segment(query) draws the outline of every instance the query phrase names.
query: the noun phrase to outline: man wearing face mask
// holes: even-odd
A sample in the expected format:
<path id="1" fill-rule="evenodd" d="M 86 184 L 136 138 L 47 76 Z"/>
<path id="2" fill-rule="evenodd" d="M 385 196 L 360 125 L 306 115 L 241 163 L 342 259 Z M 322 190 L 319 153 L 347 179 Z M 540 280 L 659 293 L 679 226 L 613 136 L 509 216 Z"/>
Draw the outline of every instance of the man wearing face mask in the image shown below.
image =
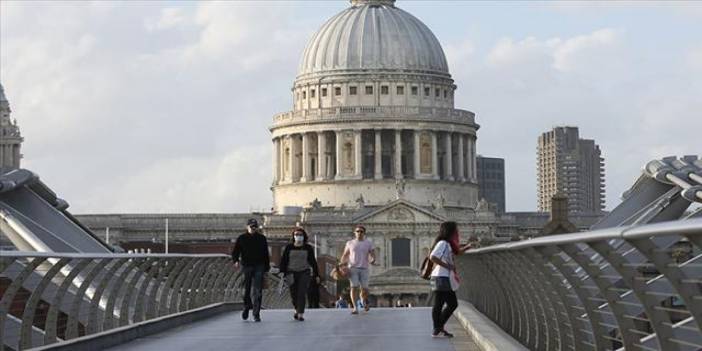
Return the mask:
<path id="1" fill-rule="evenodd" d="M 314 279 L 317 284 L 320 280 L 317 263 L 314 253 L 314 248 L 308 242 L 308 236 L 304 229 L 298 227 L 293 230 L 291 243 L 287 245 L 284 249 L 279 266 L 281 273 L 285 274 L 286 280 L 292 280 L 289 285 L 291 297 L 295 311 L 293 318 L 298 321 L 304 321 L 304 313 L 307 294 L 311 279 Z"/>
<path id="2" fill-rule="evenodd" d="M 262 288 L 264 275 L 270 268 L 269 254 L 267 241 L 265 236 L 261 234 L 257 219 L 250 218 L 247 222 L 247 232 L 239 236 L 236 241 L 232 253 L 235 268 L 242 267 L 244 278 L 244 308 L 242 315 L 242 320 L 248 320 L 250 310 L 253 310 L 254 322 L 261 322 L 260 313 L 262 298 Z M 253 286 L 253 297 L 251 292 Z"/>

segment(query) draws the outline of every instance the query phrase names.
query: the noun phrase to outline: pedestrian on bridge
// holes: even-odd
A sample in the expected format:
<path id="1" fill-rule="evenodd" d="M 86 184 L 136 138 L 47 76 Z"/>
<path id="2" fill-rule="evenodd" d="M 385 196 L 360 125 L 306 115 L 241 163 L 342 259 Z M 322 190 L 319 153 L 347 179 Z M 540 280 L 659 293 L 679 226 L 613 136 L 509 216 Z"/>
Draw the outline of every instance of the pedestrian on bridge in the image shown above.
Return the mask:
<path id="1" fill-rule="evenodd" d="M 314 248 L 308 242 L 308 236 L 306 232 L 303 228 L 298 227 L 293 230 L 291 239 L 291 243 L 285 246 L 279 265 L 280 272 L 285 274 L 285 280 L 291 280 L 290 287 L 290 293 L 293 305 L 295 309 L 294 319 L 300 321 L 304 321 L 305 304 L 306 304 L 308 290 L 311 280 L 314 280 L 316 284 L 319 284 L 320 280 L 316 258 L 314 254 Z"/>
<path id="2" fill-rule="evenodd" d="M 232 257 L 236 269 L 241 266 L 244 276 L 244 308 L 242 315 L 242 320 L 248 320 L 249 316 L 249 310 L 253 311 L 254 322 L 261 322 L 260 312 L 262 300 L 262 293 L 264 274 L 269 271 L 270 267 L 269 251 L 266 237 L 261 232 L 257 220 L 252 218 L 247 221 L 246 232 L 237 238 L 232 252 Z"/>
<path id="3" fill-rule="evenodd" d="M 434 264 L 430 279 L 434 296 L 434 303 L 432 311 L 433 328 L 432 337 L 452 337 L 454 335 L 445 330 L 445 325 L 452 315 L 458 305 L 457 299 L 455 291 L 458 289 L 460 280 L 454 261 L 454 256 L 459 255 L 471 248 L 471 244 L 460 245 L 459 231 L 456 222 L 449 221 L 441 223 L 439 233 L 434 242 L 432 250 L 430 254 L 430 259 Z"/>
<path id="4" fill-rule="evenodd" d="M 340 260 L 341 264 L 348 263 L 350 270 L 349 278 L 350 282 L 350 294 L 351 302 L 353 306 L 351 314 L 357 314 L 361 307 L 357 301 L 360 289 L 360 297 L 363 305 L 363 309 L 367 312 L 370 308 L 368 301 L 369 277 L 370 277 L 369 268 L 369 264 L 375 264 L 375 253 L 373 245 L 366 237 L 366 228 L 361 225 L 357 225 L 354 230 L 355 238 L 347 242 L 344 251 Z"/>

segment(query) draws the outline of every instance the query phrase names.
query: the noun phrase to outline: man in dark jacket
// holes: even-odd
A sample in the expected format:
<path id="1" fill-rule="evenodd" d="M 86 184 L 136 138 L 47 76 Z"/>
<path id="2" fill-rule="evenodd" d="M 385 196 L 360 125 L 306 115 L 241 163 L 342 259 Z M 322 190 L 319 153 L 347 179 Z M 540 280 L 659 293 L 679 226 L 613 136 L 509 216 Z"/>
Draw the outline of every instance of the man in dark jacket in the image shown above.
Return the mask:
<path id="1" fill-rule="evenodd" d="M 253 310 L 253 317 L 255 322 L 261 322 L 260 313 L 262 298 L 262 289 L 264 274 L 269 270 L 270 266 L 268 246 L 266 238 L 260 231 L 257 220 L 252 218 L 247 221 L 247 232 L 238 236 L 231 254 L 236 268 L 241 267 L 243 271 L 245 291 L 244 296 L 244 309 L 242 313 L 242 319 L 248 320 L 249 314 L 249 310 Z M 251 294 L 251 289 L 253 285 L 253 297 Z"/>

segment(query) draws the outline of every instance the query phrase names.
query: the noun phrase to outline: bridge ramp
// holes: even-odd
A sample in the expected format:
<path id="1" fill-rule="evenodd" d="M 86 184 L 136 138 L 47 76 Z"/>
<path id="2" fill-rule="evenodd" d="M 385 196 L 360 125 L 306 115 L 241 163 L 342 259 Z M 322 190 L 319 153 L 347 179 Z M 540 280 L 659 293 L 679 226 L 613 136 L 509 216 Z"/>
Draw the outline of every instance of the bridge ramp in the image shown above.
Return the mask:
<path id="1" fill-rule="evenodd" d="M 262 322 L 242 321 L 239 312 L 222 315 L 167 331 L 150 337 L 141 338 L 108 350 L 142 351 L 151 350 L 284 350 L 288 351 L 331 350 L 356 350 L 407 351 L 418 350 L 427 351 L 466 350 L 471 351 L 479 349 L 465 346 L 474 344 L 466 342 L 465 331 L 459 329 L 457 323 L 449 323 L 449 327 L 457 337 L 453 339 L 431 338 L 431 308 L 376 308 L 367 313 L 352 316 L 348 310 L 326 309 L 308 310 L 305 314 L 305 322 L 293 321 L 293 310 L 262 310 Z"/>

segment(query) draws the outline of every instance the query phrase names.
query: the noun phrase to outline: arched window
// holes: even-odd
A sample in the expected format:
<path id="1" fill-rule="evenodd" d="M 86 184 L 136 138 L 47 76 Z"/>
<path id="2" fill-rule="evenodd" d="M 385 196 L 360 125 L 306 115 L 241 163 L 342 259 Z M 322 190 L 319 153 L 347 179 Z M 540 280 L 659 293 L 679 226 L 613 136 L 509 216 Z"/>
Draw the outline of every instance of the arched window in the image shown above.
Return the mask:
<path id="1" fill-rule="evenodd" d="M 410 246 L 411 240 L 406 238 L 396 238 L 391 241 L 392 251 L 392 266 L 397 267 L 407 267 L 411 265 L 411 253 Z"/>

